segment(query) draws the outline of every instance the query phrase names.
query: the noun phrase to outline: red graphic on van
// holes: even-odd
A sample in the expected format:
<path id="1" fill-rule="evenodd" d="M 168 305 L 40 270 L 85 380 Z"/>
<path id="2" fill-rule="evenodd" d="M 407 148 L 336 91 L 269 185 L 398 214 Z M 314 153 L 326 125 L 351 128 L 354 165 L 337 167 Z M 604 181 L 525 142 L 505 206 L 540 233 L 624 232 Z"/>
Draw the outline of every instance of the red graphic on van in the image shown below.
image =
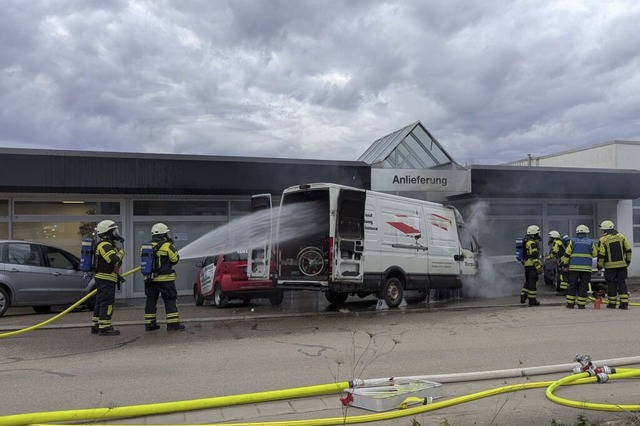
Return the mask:
<path id="1" fill-rule="evenodd" d="M 449 218 L 435 214 L 431 214 L 432 218 L 431 224 L 437 227 L 446 231 L 448 231 L 448 226 L 452 226 L 452 222 Z"/>
<path id="2" fill-rule="evenodd" d="M 398 221 L 394 221 L 386 223 L 403 233 L 409 236 L 413 236 L 420 235 L 421 231 L 404 222 Z M 406 218 L 410 216 L 404 214 L 394 214 L 398 218 Z"/>

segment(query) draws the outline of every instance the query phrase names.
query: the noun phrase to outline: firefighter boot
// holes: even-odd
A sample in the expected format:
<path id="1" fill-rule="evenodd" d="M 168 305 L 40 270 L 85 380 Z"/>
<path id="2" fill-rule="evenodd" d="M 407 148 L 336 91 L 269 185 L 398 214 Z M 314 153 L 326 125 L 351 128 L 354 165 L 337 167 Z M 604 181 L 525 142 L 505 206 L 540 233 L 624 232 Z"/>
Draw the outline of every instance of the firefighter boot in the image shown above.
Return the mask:
<path id="1" fill-rule="evenodd" d="M 98 325 L 92 325 L 91 328 L 91 334 L 97 334 L 99 333 L 99 329 Z"/>
<path id="2" fill-rule="evenodd" d="M 521 293 L 520 298 L 520 303 L 523 304 L 525 303 L 528 297 L 529 296 L 525 293 Z"/>
<path id="3" fill-rule="evenodd" d="M 624 310 L 628 310 L 628 303 L 626 302 L 620 302 L 619 307 L 619 309 Z"/>
<path id="4" fill-rule="evenodd" d="M 614 309 L 616 308 L 616 304 L 614 303 L 608 303 L 606 307 L 609 309 Z"/>
<path id="5" fill-rule="evenodd" d="M 105 327 L 107 328 L 100 329 L 98 334 L 101 336 L 116 336 L 120 334 L 120 331 L 115 329 L 112 327 Z"/>
<path id="6" fill-rule="evenodd" d="M 152 331 L 157 330 L 161 327 L 154 321 L 148 324 L 145 324 L 145 330 L 148 331 Z"/>
<path id="7" fill-rule="evenodd" d="M 172 324 L 168 324 L 167 326 L 167 330 L 170 331 L 183 331 L 185 330 L 185 326 L 182 324 L 178 323 L 174 323 Z"/>
<path id="8" fill-rule="evenodd" d="M 529 306 L 539 306 L 540 304 L 540 302 L 536 300 L 538 299 L 533 298 L 529 298 Z"/>
<path id="9" fill-rule="evenodd" d="M 566 308 L 570 309 L 574 309 L 574 304 L 572 303 L 566 303 Z"/>

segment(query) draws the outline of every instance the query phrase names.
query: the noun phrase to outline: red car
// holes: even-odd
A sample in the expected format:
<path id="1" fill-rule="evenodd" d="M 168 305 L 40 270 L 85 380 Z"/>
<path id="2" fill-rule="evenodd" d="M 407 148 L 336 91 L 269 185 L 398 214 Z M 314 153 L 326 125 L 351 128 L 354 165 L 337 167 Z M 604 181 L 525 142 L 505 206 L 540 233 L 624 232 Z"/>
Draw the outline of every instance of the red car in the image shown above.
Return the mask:
<path id="1" fill-rule="evenodd" d="M 201 269 L 196 275 L 193 289 L 194 301 L 197 306 L 203 305 L 205 300 L 212 300 L 216 307 L 221 308 L 227 307 L 230 299 L 241 299 L 246 305 L 254 298 L 268 298 L 271 304 L 275 306 L 281 304 L 283 300 L 283 290 L 275 288 L 272 281 L 257 281 L 249 280 L 246 274 L 248 251 L 236 251 L 230 253 L 208 257 L 195 265 Z"/>

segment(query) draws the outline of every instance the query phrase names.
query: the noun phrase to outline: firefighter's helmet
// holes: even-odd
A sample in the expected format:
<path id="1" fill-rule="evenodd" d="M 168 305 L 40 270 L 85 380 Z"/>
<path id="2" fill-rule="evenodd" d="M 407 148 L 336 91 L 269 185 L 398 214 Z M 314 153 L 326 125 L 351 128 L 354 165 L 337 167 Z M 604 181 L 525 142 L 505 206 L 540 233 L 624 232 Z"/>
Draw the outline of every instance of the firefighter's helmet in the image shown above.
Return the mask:
<path id="1" fill-rule="evenodd" d="M 576 229 L 576 233 L 579 234 L 587 234 L 590 232 L 589 228 L 585 225 L 578 225 Z"/>
<path id="2" fill-rule="evenodd" d="M 114 221 L 110 220 L 103 220 L 97 224 L 97 234 L 100 235 L 106 234 L 108 232 L 113 229 L 117 229 L 118 227 L 116 223 Z"/>
<path id="3" fill-rule="evenodd" d="M 540 229 L 538 226 L 534 225 L 530 225 L 527 229 L 527 235 L 538 235 L 540 231 Z"/>
<path id="4" fill-rule="evenodd" d="M 161 223 L 157 223 L 152 226 L 151 233 L 151 235 L 161 235 L 169 233 L 169 229 L 165 224 Z"/>
<path id="5" fill-rule="evenodd" d="M 559 232 L 554 230 L 553 230 L 549 232 L 549 236 L 555 239 L 559 239 L 561 238 Z"/>
<path id="6" fill-rule="evenodd" d="M 613 222 L 609 220 L 606 220 L 601 223 L 600 228 L 602 230 L 612 230 L 616 227 L 615 226 Z"/>

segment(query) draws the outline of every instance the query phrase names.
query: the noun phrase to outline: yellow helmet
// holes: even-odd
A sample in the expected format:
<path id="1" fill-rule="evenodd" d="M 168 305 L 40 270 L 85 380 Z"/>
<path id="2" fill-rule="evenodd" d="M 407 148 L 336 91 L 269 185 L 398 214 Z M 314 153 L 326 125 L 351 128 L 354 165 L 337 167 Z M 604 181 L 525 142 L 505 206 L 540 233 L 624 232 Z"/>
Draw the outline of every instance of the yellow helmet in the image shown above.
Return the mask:
<path id="1" fill-rule="evenodd" d="M 165 224 L 161 223 L 158 223 L 154 224 L 151 230 L 151 235 L 160 235 L 165 234 L 169 232 L 169 229 Z"/>
<path id="2" fill-rule="evenodd" d="M 535 235 L 539 234 L 540 230 L 540 229 L 538 226 L 534 225 L 530 225 L 527 229 L 527 235 Z"/>
<path id="3" fill-rule="evenodd" d="M 613 222 L 609 220 L 606 220 L 601 223 L 600 228 L 602 230 L 612 230 L 616 227 L 615 226 Z"/>
<path id="4" fill-rule="evenodd" d="M 576 229 L 576 233 L 582 233 L 587 234 L 590 232 L 589 228 L 585 225 L 578 225 Z"/>
<path id="5" fill-rule="evenodd" d="M 116 223 L 114 221 L 110 220 L 103 220 L 97 224 L 96 231 L 98 235 L 101 235 L 106 233 L 112 229 L 117 229 L 118 227 Z"/>
<path id="6" fill-rule="evenodd" d="M 561 238 L 559 232 L 554 230 L 553 230 L 549 232 L 549 236 L 556 239 L 560 239 Z"/>

